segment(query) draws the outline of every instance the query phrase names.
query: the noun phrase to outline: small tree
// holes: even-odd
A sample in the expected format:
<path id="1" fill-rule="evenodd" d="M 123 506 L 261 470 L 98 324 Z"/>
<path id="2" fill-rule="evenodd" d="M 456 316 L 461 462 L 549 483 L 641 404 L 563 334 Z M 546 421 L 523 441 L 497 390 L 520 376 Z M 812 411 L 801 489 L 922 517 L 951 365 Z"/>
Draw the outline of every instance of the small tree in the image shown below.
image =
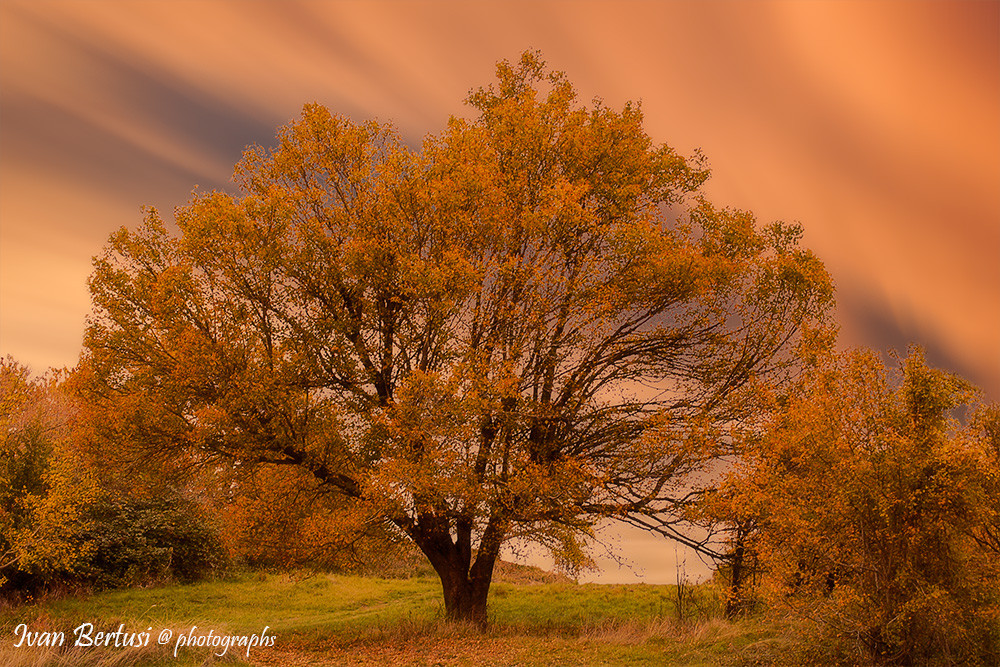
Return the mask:
<path id="1" fill-rule="evenodd" d="M 684 454 L 677 441 L 689 426 L 732 419 L 727 402 L 752 376 L 778 376 L 788 360 L 785 350 L 802 323 L 821 316 L 831 301 L 831 286 L 821 263 L 797 245 L 799 229 L 777 224 L 760 231 L 748 213 L 715 209 L 699 193 L 708 171 L 647 137 L 637 105 L 580 107 L 564 75 L 547 72 L 536 55 L 526 53 L 516 67 L 501 62 L 496 86 L 476 91 L 469 97 L 475 120 L 450 119 L 447 129 L 413 153 L 385 124 L 352 122 L 317 105 L 305 106 L 301 120 L 281 129 L 275 150 L 250 149 L 235 172 L 241 194 L 198 195 L 176 214 L 181 236 L 172 236 L 153 211 L 140 231 L 114 234 L 90 281 L 94 304 L 81 371 L 91 401 L 107 415 L 102 424 L 139 456 L 157 455 L 178 465 L 294 466 L 308 473 L 327 492 L 372 520 L 381 520 L 412 540 L 441 576 L 447 617 L 485 623 L 487 594 L 501 545 L 515 536 L 546 544 L 572 568 L 583 559 L 580 541 L 600 518 L 659 517 L 672 526 L 686 493 L 684 482 L 709 457 Z"/>
<path id="2" fill-rule="evenodd" d="M 989 446 L 995 408 L 985 410 L 966 428 L 951 418 L 951 411 L 973 397 L 969 385 L 955 376 L 929 368 L 917 349 L 902 364 L 901 378 L 894 383 L 875 354 L 861 352 L 820 362 L 775 409 L 773 422 L 759 437 L 747 439 L 741 461 L 713 500 L 716 516 L 755 525 L 745 544 L 760 557 L 776 604 L 788 603 L 805 617 L 820 621 L 829 631 L 828 638 L 856 661 L 859 652 L 877 663 L 904 664 L 975 662 L 992 665 L 997 658 L 1000 591 L 1000 560 L 991 538 L 996 528 L 998 459 Z"/>
<path id="3" fill-rule="evenodd" d="M 70 403 L 58 389 L 55 378 L 32 379 L 28 369 L 10 357 L 0 358 L 0 590 L 7 593 L 12 589 L 29 590 L 70 575 L 87 559 L 86 545 L 80 534 L 87 505 L 96 497 L 98 491 L 94 480 L 78 466 L 75 458 L 65 445 L 71 413 Z"/>

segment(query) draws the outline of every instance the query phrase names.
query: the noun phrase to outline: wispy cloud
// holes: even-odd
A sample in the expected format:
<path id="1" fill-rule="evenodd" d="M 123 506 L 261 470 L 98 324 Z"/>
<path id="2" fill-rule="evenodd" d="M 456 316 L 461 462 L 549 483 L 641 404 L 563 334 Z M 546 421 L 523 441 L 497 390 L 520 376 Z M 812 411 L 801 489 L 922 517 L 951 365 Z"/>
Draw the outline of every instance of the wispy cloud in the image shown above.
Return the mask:
<path id="1" fill-rule="evenodd" d="M 640 98 L 650 134 L 684 152 L 702 147 L 715 168 L 710 190 L 720 203 L 755 210 L 762 219 L 801 219 L 809 243 L 827 263 L 839 285 L 846 342 L 900 347 L 920 337 L 947 363 L 1000 394 L 1000 63 L 1000 4 L 980 2 L 568 2 L 246 2 L 5 0 L 0 6 L 0 346 L 37 365 L 74 362 L 87 303 L 84 285 L 89 260 L 113 228 L 137 222 L 141 203 L 168 208 L 185 200 L 192 186 L 224 187 L 244 145 L 272 142 L 275 126 L 293 117 L 304 102 L 316 100 L 357 118 L 391 119 L 411 143 L 441 128 L 472 87 L 489 83 L 495 61 L 535 47 L 576 83 L 584 100 L 599 94 L 611 105 Z M 38 333 L 55 330 L 75 333 L 58 337 Z"/>

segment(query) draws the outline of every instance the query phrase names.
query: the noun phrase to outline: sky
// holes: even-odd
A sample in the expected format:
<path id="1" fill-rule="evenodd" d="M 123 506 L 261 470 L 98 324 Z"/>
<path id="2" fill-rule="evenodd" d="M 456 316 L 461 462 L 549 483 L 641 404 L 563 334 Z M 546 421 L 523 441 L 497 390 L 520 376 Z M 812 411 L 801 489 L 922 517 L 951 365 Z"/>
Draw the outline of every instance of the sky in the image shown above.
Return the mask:
<path id="1" fill-rule="evenodd" d="M 36 371 L 76 364 L 89 303 L 85 279 L 112 230 L 140 223 L 140 206 L 153 205 L 166 214 L 187 201 L 193 189 L 231 189 L 232 168 L 247 144 L 273 145 L 276 128 L 297 117 L 304 103 L 316 101 L 355 119 L 391 120 L 411 144 L 443 129 L 449 116 L 469 113 L 462 102 L 471 90 L 493 81 L 496 62 L 537 48 L 552 68 L 565 71 L 585 101 L 599 95 L 611 107 L 641 100 L 648 134 L 687 155 L 701 148 L 714 173 L 706 189 L 715 203 L 754 211 L 760 221 L 800 221 L 805 243 L 822 258 L 836 283 L 842 346 L 904 352 L 911 341 L 924 345 L 931 363 L 956 371 L 980 386 L 989 400 L 1000 400 L 1000 1 L 785 0 L 624 1 L 556 0 L 493 2 L 150 0 L 0 0 L 0 354 L 10 354 Z"/>

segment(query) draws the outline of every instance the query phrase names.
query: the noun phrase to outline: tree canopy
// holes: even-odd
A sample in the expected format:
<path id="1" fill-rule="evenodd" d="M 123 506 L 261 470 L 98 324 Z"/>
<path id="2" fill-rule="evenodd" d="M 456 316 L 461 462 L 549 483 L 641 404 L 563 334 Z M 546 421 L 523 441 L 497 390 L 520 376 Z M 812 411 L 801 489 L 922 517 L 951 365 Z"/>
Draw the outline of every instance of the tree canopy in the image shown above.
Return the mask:
<path id="1" fill-rule="evenodd" d="M 570 81 L 527 52 L 517 64 L 499 63 L 496 82 L 469 95 L 472 119 L 452 117 L 443 131 L 412 150 L 387 123 L 353 121 L 313 103 L 279 133 L 276 148 L 249 148 L 236 170 L 237 193 L 198 193 L 175 213 L 177 234 L 151 210 L 139 230 L 114 233 L 90 280 L 93 303 L 80 373 L 91 401 L 103 414 L 101 426 L 137 457 L 155 455 L 173 465 L 294 466 L 339 500 L 354 526 L 386 524 L 410 537 L 441 576 L 448 617 L 484 622 L 487 593 L 500 547 L 515 537 L 542 543 L 571 565 L 582 561 L 581 538 L 602 518 L 657 518 L 672 527 L 696 474 L 712 455 L 684 444 L 687 433 L 742 418 L 734 399 L 751 379 L 779 378 L 794 360 L 789 350 L 803 327 L 822 319 L 832 301 L 832 286 L 820 261 L 799 245 L 800 228 L 779 223 L 760 228 L 751 213 L 714 207 L 701 191 L 708 174 L 701 157 L 685 158 L 646 135 L 639 106 L 580 105 Z"/>

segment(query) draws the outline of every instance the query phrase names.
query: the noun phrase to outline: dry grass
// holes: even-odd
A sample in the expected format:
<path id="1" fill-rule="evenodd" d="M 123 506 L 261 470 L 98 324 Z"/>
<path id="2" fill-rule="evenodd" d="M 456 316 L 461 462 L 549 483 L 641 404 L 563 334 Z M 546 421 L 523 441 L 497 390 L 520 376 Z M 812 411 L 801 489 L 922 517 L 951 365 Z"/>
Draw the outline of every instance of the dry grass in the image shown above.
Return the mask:
<path id="1" fill-rule="evenodd" d="M 5 627 L 3 634 L 5 641 L 0 647 L 0 667 L 144 667 L 156 665 L 179 667 L 222 665 L 232 666 L 252 664 L 240 659 L 238 650 L 231 650 L 222 656 L 217 656 L 209 648 L 176 649 L 173 639 L 190 628 L 181 626 L 161 626 L 156 629 L 146 646 L 108 647 L 80 647 L 74 645 L 75 636 L 64 627 L 45 616 L 40 616 L 30 623 L 30 632 L 63 632 L 65 636 L 62 646 L 15 646 L 18 638 Z M 141 621 L 123 621 L 102 621 L 93 632 L 112 632 L 124 624 L 127 629 L 148 627 Z M 157 633 L 165 630 L 171 631 L 172 640 L 164 645 L 157 644 Z"/>
<path id="2" fill-rule="evenodd" d="M 249 662 L 260 667 L 349 666 L 391 665 L 395 667 L 424 666 L 454 666 L 631 665 L 730 665 L 769 664 L 756 659 L 771 652 L 760 652 L 754 636 L 758 632 L 744 623 L 732 623 L 719 619 L 681 624 L 672 620 L 660 619 L 646 622 L 611 621 L 571 631 L 556 629 L 526 633 L 512 626 L 493 626 L 484 634 L 470 626 L 445 622 L 403 623 L 370 630 L 370 634 L 347 641 L 344 637 L 305 637 L 284 641 L 280 647 L 258 652 Z"/>
<path id="3" fill-rule="evenodd" d="M 117 648 L 112 647 L 86 648 L 74 647 L 70 637 L 64 646 L 52 648 L 0 646 L 0 665 L 7 667 L 134 667 L 163 664 L 190 665 L 233 664 L 237 661 L 231 657 L 219 658 L 212 656 L 202 656 L 195 658 L 185 655 L 176 660 L 172 654 L 173 646 L 161 646 L 152 641 L 149 646 Z"/>
<path id="4" fill-rule="evenodd" d="M 505 583 L 518 585 L 533 584 L 571 584 L 575 583 L 572 579 L 563 574 L 543 570 L 534 566 L 524 565 L 502 560 L 496 564 L 493 579 L 494 583 Z"/>
<path id="5" fill-rule="evenodd" d="M 168 647 L 161 647 L 154 644 L 149 647 L 109 648 L 88 649 L 84 650 L 70 646 L 64 646 L 60 648 L 28 648 L 0 647 L 0 663 L 6 667 L 134 667 L 164 662 L 171 657 Z"/>

